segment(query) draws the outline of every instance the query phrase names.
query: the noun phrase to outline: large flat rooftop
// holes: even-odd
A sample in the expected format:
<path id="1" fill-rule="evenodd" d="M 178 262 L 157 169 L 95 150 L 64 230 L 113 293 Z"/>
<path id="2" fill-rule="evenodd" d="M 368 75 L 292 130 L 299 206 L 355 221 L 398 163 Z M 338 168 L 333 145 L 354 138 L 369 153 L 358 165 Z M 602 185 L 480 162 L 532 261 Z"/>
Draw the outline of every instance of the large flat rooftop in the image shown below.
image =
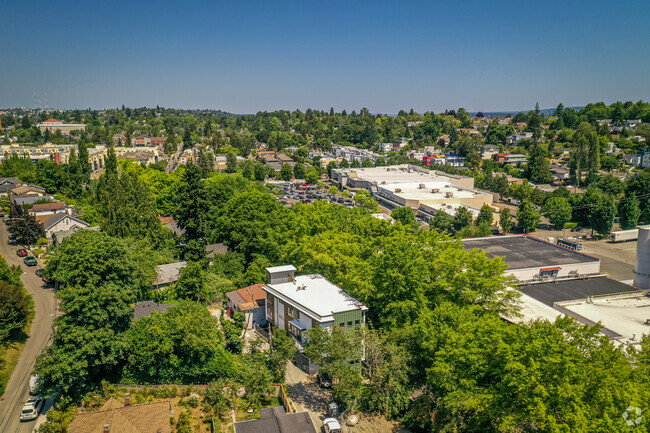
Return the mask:
<path id="1" fill-rule="evenodd" d="M 416 183 L 392 183 L 378 186 L 378 188 L 388 191 L 398 196 L 408 200 L 417 200 L 424 203 L 428 200 L 441 200 L 448 199 L 447 192 L 454 198 L 470 198 L 482 193 L 469 189 L 456 187 L 445 181 L 432 182 L 431 181 Z"/>
<path id="2" fill-rule="evenodd" d="M 606 277 L 566 280 L 560 280 L 519 286 L 519 290 L 524 294 L 548 306 L 552 307 L 554 303 L 577 300 L 584 300 L 588 297 L 612 295 L 631 292 L 636 290 L 634 287 Z"/>
<path id="3" fill-rule="evenodd" d="M 394 166 L 361 168 L 338 169 L 339 172 L 346 173 L 349 177 L 363 180 L 378 184 L 403 183 L 445 182 L 449 183 L 451 179 L 459 178 L 462 176 L 448 176 L 440 174 L 421 168 L 414 168 L 406 164 Z"/>
<path id="4" fill-rule="evenodd" d="M 600 261 L 597 258 L 561 247 L 530 236 L 522 235 L 512 235 L 510 236 L 498 236 L 468 239 L 463 240 L 464 247 L 469 250 L 477 248 L 485 251 L 490 258 L 503 257 L 510 271 L 520 269 L 549 266 L 555 266 Z"/>
<path id="5" fill-rule="evenodd" d="M 567 301 L 560 304 L 569 314 L 583 323 L 599 323 L 603 326 L 602 333 L 616 339 L 621 343 L 632 345 L 639 345 L 642 335 L 650 333 L 650 298 L 642 291 L 637 291 L 633 293 L 592 298 L 588 302 L 584 300 L 576 301 Z"/>

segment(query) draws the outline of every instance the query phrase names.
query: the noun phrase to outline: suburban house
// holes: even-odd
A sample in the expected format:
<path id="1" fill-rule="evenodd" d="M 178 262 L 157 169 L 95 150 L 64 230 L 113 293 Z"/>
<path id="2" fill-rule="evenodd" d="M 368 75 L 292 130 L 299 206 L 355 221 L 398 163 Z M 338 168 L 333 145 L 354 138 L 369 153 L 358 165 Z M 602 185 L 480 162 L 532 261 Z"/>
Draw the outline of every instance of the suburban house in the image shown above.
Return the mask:
<path id="1" fill-rule="evenodd" d="M 43 197 L 46 193 L 44 188 L 34 185 L 23 184 L 15 187 L 8 192 L 12 195 L 30 195 Z"/>
<path id="2" fill-rule="evenodd" d="M 89 227 L 81 229 L 77 228 L 78 229 L 65 230 L 54 232 L 51 237 L 54 245 L 58 246 L 68 237 L 75 233 L 79 230 L 90 230 L 99 231 L 102 229 L 98 226 L 92 226 L 94 227 Z"/>
<path id="3" fill-rule="evenodd" d="M 54 234 L 63 231 L 71 231 L 88 228 L 89 224 L 82 220 L 66 213 L 57 213 L 52 215 L 42 223 L 46 234 L 47 239 L 54 239 Z"/>
<path id="4" fill-rule="evenodd" d="M 520 154 L 512 154 L 508 152 L 504 152 L 502 153 L 497 153 L 493 155 L 495 162 L 502 164 L 518 164 L 527 162 L 527 156 Z"/>
<path id="5" fill-rule="evenodd" d="M 253 324 L 264 322 L 266 314 L 265 310 L 266 298 L 266 293 L 263 288 L 265 284 L 256 284 L 247 287 L 225 293 L 228 299 L 227 306 L 233 313 L 238 312 L 244 313 L 246 317 L 245 321 L 247 328 L 251 328 Z"/>
<path id="6" fill-rule="evenodd" d="M 64 202 L 52 202 L 50 203 L 42 203 L 34 204 L 30 210 L 29 209 L 29 214 L 34 216 L 53 215 L 59 213 L 67 213 L 67 208 Z"/>
<path id="7" fill-rule="evenodd" d="M 481 150 L 481 159 L 485 160 L 486 159 L 492 159 L 494 155 L 500 152 L 500 150 L 499 146 L 491 144 L 486 144 L 488 145 L 483 146 Z"/>
<path id="8" fill-rule="evenodd" d="M 316 433 L 316 429 L 308 412 L 286 413 L 282 406 L 260 409 L 260 418 L 246 421 L 238 422 L 234 424 L 235 433 Z"/>
<path id="9" fill-rule="evenodd" d="M 155 266 L 156 274 L 156 278 L 153 284 L 153 289 L 163 289 L 174 283 L 178 281 L 180 277 L 180 273 L 181 269 L 187 267 L 187 262 L 185 261 L 178 262 Z"/>
<path id="10" fill-rule="evenodd" d="M 70 427 L 70 433 L 118 433 L 122 432 L 137 433 L 171 433 L 172 429 L 170 420 L 173 414 L 170 401 L 164 401 L 135 405 L 130 405 L 130 397 L 127 393 L 124 404 L 113 398 L 109 399 L 100 410 L 75 414 L 74 418 Z"/>
<path id="11" fill-rule="evenodd" d="M 155 302 L 150 300 L 148 301 L 141 301 L 135 304 L 133 314 L 133 318 L 136 320 L 141 318 L 150 316 L 154 311 L 166 312 L 173 305 L 164 304 Z"/>
<path id="12" fill-rule="evenodd" d="M 0 195 L 5 196 L 13 189 L 20 185 L 20 180 L 16 177 L 0 177 Z"/>
<path id="13" fill-rule="evenodd" d="M 272 326 L 284 329 L 295 338 L 299 347 L 302 347 L 304 332 L 314 327 L 320 326 L 325 328 L 338 327 L 347 331 L 363 325 L 365 321 L 367 307 L 319 274 L 295 276 L 296 267 L 290 265 L 267 268 L 268 282 L 262 287 L 266 294 L 266 318 Z"/>

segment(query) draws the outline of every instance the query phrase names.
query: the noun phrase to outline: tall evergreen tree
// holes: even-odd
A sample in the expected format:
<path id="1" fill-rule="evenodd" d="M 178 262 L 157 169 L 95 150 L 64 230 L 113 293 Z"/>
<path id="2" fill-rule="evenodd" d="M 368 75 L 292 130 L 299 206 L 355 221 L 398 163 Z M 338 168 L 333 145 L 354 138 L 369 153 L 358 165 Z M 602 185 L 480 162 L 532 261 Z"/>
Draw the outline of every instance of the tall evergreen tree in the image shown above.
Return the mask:
<path id="1" fill-rule="evenodd" d="M 549 162 L 546 158 L 544 150 L 538 145 L 533 145 L 529 157 L 529 161 L 526 167 L 526 177 L 536 183 L 548 183 L 553 180 L 553 176 L 550 170 Z"/>
<path id="2" fill-rule="evenodd" d="M 90 176 L 92 169 L 91 164 L 89 158 L 89 154 L 86 143 L 81 139 L 78 145 L 79 156 L 78 154 L 78 160 L 80 175 L 82 177 L 82 181 L 84 185 L 90 185 Z"/>
<path id="3" fill-rule="evenodd" d="M 196 164 L 188 163 L 182 181 L 177 194 L 177 202 L 176 217 L 178 225 L 181 229 L 185 230 L 185 236 L 188 240 L 204 238 L 206 227 L 205 221 L 208 208 L 205 189 L 201 177 L 201 170 Z"/>

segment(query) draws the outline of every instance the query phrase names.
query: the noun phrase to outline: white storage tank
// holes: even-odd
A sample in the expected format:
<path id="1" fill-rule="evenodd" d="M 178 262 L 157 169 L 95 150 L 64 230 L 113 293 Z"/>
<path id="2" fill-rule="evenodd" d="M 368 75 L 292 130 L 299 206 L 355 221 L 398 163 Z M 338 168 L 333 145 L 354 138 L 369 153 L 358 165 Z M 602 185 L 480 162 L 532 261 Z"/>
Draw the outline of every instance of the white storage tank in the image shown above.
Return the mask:
<path id="1" fill-rule="evenodd" d="M 638 231 L 637 250 L 636 263 L 634 271 L 634 286 L 641 289 L 650 290 L 650 226 L 639 226 Z"/>

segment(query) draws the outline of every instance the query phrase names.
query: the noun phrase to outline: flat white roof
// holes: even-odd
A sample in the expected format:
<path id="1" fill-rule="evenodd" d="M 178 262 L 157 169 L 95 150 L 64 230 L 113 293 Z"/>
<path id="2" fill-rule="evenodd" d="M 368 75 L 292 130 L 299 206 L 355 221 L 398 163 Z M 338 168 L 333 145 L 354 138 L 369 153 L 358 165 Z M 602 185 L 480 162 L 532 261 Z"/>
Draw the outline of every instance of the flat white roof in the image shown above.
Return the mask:
<path id="1" fill-rule="evenodd" d="M 360 168 L 338 169 L 338 171 L 346 173 L 352 178 L 356 178 L 379 184 L 383 182 L 388 183 L 404 183 L 415 182 L 419 183 L 435 181 L 444 182 L 449 182 L 454 180 L 450 177 L 434 174 L 427 170 L 423 169 L 421 171 L 410 168 L 408 164 L 403 165 L 382 167 Z"/>
<path id="2" fill-rule="evenodd" d="M 452 216 L 456 213 L 461 206 L 466 208 L 472 215 L 472 217 L 476 217 L 480 214 L 480 210 L 464 205 L 460 203 L 449 203 L 451 204 L 443 203 L 432 203 L 424 201 L 425 202 L 420 202 L 420 210 L 425 211 L 431 210 L 438 211 L 443 211 L 448 214 Z"/>
<path id="3" fill-rule="evenodd" d="M 528 323 L 537 320 L 547 320 L 553 322 L 558 317 L 563 315 L 561 312 L 528 295 L 522 293 L 521 296 L 520 312 L 523 317 L 509 318 L 506 319 L 515 323 Z"/>
<path id="4" fill-rule="evenodd" d="M 314 274 L 310 275 L 296 276 L 292 282 L 265 285 L 264 289 L 269 292 L 288 302 L 321 322 L 333 320 L 333 314 L 336 313 L 357 310 L 367 310 L 367 308 L 359 301 L 349 295 L 336 285 L 332 283 L 319 274 Z"/>
<path id="5" fill-rule="evenodd" d="M 438 200 L 447 199 L 446 193 L 452 193 L 454 198 L 471 198 L 483 193 L 474 190 L 462 189 L 449 183 L 449 181 L 441 180 L 443 181 L 427 182 L 393 183 L 382 185 L 378 185 L 378 188 L 388 191 L 399 197 L 409 200 L 416 200 L 422 202 L 429 200 Z M 435 188 L 439 192 L 432 192 Z"/>
<path id="6" fill-rule="evenodd" d="M 296 268 L 292 265 L 282 265 L 284 266 L 279 266 L 266 268 L 267 271 L 272 274 L 273 273 L 283 272 L 296 271 Z"/>
<path id="7" fill-rule="evenodd" d="M 631 293 L 599 297 L 592 297 L 589 301 L 585 300 L 568 301 L 557 304 L 569 311 L 595 323 L 600 322 L 604 328 L 620 335 L 618 340 L 627 344 L 638 344 L 643 334 L 650 334 L 650 325 L 646 324 L 650 318 L 650 298 L 641 291 L 636 291 Z"/>

